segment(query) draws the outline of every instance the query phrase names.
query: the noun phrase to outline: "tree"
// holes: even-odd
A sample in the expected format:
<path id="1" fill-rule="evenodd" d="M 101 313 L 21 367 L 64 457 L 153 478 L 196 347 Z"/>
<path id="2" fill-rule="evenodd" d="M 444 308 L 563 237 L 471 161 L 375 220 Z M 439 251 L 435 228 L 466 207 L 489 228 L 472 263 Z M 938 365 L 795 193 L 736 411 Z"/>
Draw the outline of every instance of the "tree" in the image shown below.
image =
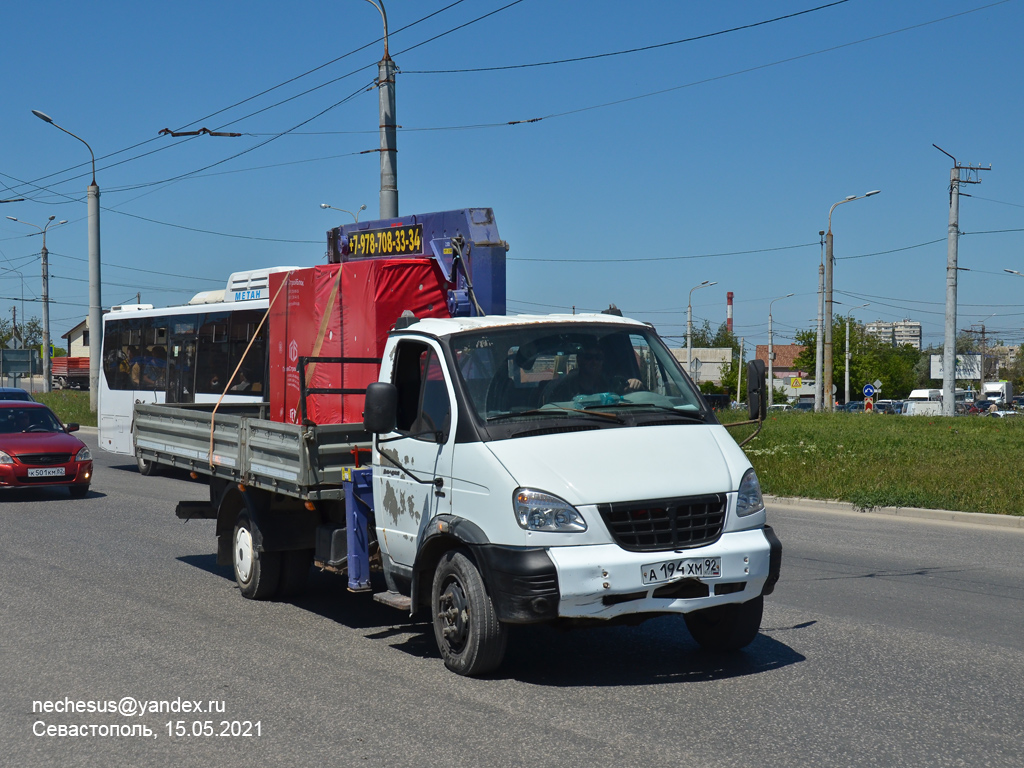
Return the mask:
<path id="1" fill-rule="evenodd" d="M 26 348 L 38 346 L 42 343 L 42 324 L 39 318 L 33 317 L 26 321 L 19 322 L 16 334 L 11 320 L 0 318 L 0 345 L 6 346 L 16 337 L 20 338 Z"/>
<path id="2" fill-rule="evenodd" d="M 920 383 L 921 377 L 930 375 L 927 356 L 909 345 L 894 347 L 889 343 L 866 333 L 864 324 L 851 320 L 850 327 L 850 349 L 851 353 L 850 376 L 851 400 L 860 400 L 863 385 L 878 380 L 882 382 L 882 392 L 886 398 L 904 398 L 917 386 L 931 386 Z M 840 399 L 844 396 L 846 365 L 846 316 L 834 316 L 832 329 L 833 349 L 833 381 Z M 812 329 L 796 331 L 796 343 L 804 345 L 805 349 L 795 360 L 796 367 L 809 371 L 816 371 L 816 331 Z"/>
<path id="3" fill-rule="evenodd" d="M 728 330 L 728 323 L 722 323 L 714 334 L 711 333 L 710 321 L 705 320 L 702 328 L 693 332 L 692 339 L 692 348 L 728 348 L 732 350 L 732 359 L 730 363 L 723 365 L 720 375 L 721 385 L 714 385 L 709 382 L 701 382 L 701 391 L 708 393 L 727 393 L 734 396 L 738 400 L 744 399 L 737 394 L 736 384 L 738 376 L 739 342 L 735 334 Z"/>

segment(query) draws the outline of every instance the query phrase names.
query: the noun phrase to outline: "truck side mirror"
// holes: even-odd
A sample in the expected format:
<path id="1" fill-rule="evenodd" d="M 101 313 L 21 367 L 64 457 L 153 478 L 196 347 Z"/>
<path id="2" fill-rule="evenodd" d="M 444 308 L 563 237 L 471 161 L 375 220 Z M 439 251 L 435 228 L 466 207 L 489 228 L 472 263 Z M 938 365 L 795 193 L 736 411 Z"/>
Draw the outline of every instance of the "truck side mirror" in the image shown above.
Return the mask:
<path id="1" fill-rule="evenodd" d="M 750 420 L 760 420 L 765 417 L 767 409 L 767 394 L 765 376 L 765 363 L 760 360 L 751 360 L 747 366 L 747 392 L 748 412 Z"/>
<path id="2" fill-rule="evenodd" d="M 397 423 L 398 391 L 396 385 L 386 382 L 373 382 L 366 387 L 363 421 L 364 429 L 373 434 L 386 434 L 394 431 Z"/>

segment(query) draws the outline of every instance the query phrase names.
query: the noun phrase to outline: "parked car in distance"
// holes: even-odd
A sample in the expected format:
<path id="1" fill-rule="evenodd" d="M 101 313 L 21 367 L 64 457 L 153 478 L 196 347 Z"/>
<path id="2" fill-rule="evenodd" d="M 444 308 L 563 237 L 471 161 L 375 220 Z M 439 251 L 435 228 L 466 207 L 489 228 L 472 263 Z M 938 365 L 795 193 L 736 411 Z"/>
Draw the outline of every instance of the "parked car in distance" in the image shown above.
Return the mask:
<path id="1" fill-rule="evenodd" d="M 810 412 L 814 412 L 814 402 L 802 401 L 793 404 L 792 409 L 795 411 Z"/>
<path id="2" fill-rule="evenodd" d="M 793 410 L 793 406 L 789 404 L 773 404 L 768 407 L 769 412 L 773 412 L 788 411 Z"/>
<path id="3" fill-rule="evenodd" d="M 0 387 L 0 400 L 5 400 L 26 401 L 33 402 L 34 398 L 25 390 L 21 388 L 9 387 Z"/>
<path id="4" fill-rule="evenodd" d="M 856 413 L 863 413 L 865 410 L 863 401 L 852 401 L 847 403 L 843 406 L 843 410 L 847 412 Z"/>
<path id="5" fill-rule="evenodd" d="M 71 433 L 80 429 L 78 424 L 63 425 L 53 412 L 43 404 L 18 400 L 0 400 L 0 488 L 25 488 L 60 485 L 67 486 L 72 496 L 78 498 L 87 496 L 93 473 L 93 462 L 89 448 L 79 439 Z"/>

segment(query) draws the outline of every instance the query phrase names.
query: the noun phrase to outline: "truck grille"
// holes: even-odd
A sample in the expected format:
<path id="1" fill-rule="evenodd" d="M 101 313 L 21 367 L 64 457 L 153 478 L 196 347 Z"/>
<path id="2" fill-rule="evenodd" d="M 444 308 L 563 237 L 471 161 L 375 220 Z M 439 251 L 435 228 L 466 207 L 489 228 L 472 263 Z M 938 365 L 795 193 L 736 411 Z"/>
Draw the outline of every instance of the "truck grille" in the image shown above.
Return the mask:
<path id="1" fill-rule="evenodd" d="M 656 551 L 699 547 L 716 541 L 721 535 L 726 513 L 726 498 L 723 493 L 703 496 L 605 504 L 598 505 L 598 509 L 609 531 L 620 546 L 629 551 Z"/>
<path id="2" fill-rule="evenodd" d="M 39 466 L 65 464 L 71 461 L 71 455 L 66 453 L 59 454 L 53 453 L 48 453 L 44 454 L 24 454 L 16 456 L 23 464 Z"/>

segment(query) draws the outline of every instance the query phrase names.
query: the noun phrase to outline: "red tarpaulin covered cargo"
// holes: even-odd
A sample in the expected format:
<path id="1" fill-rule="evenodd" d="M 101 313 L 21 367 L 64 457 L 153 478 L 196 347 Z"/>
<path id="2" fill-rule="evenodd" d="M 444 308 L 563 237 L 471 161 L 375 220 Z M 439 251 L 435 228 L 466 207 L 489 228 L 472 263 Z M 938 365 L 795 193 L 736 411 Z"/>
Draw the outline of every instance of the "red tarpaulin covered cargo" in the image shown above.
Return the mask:
<path id="1" fill-rule="evenodd" d="M 389 331 L 398 317 L 407 309 L 419 317 L 449 317 L 446 301 L 448 288 L 435 261 L 427 258 L 400 258 L 392 259 L 372 259 L 325 265 L 270 275 L 270 297 L 278 296 L 270 309 L 269 352 L 270 419 L 295 424 L 301 420 L 300 387 L 297 365 L 299 357 L 381 358 Z M 306 368 L 306 388 L 363 389 L 378 378 L 379 364 L 310 364 Z M 316 394 L 307 397 L 307 418 L 316 424 L 361 422 L 364 396 Z M 288 282 L 278 295 L 282 281 Z"/>

